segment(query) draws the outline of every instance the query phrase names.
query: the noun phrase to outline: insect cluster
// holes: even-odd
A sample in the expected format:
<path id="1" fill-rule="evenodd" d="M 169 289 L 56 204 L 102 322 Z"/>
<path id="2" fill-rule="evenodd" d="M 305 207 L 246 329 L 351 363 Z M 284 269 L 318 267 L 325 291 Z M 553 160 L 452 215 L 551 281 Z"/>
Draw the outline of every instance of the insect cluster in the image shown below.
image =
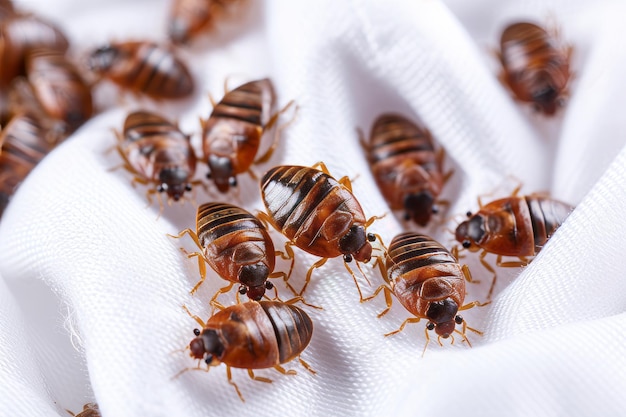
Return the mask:
<path id="1" fill-rule="evenodd" d="M 424 227 L 439 227 L 450 203 L 441 197 L 452 172 L 444 169 L 445 153 L 425 125 L 397 113 L 382 113 L 374 122 L 368 139 L 360 135 L 364 158 L 369 162 L 373 178 L 392 211 L 398 211 L 406 230 L 386 244 L 380 235 L 369 231 L 380 217 L 365 214 L 347 176 L 335 180 L 323 162 L 311 166 L 279 165 L 268 168 L 259 179 L 252 168 L 270 161 L 288 122 L 278 123 L 288 108 L 298 108 L 291 101 L 279 110 L 272 81 L 266 78 L 245 83 L 227 92 L 199 126 L 200 146 L 193 146 L 192 134 L 183 132 L 175 122 L 156 112 L 141 110 L 131 111 L 116 134 L 116 147 L 124 168 L 132 175 L 131 183 L 145 185 L 148 198 L 165 196 L 168 203 L 196 200 L 192 192 L 200 186 L 213 199 L 197 207 L 195 228 L 187 228 L 172 238 L 190 238 L 197 250 L 186 255 L 197 260 L 199 279 L 189 291 L 194 295 L 207 278 L 207 265 L 227 283 L 208 301 L 215 313 L 206 321 L 186 311 L 200 325 L 186 348 L 199 365 L 184 371 L 225 364 L 228 380 L 243 401 L 243 396 L 232 378 L 231 368 L 244 368 L 255 381 L 272 382 L 254 374 L 254 369 L 273 368 L 284 374 L 296 373 L 281 366 L 296 359 L 311 373 L 316 373 L 300 356 L 313 338 L 314 319 L 306 312 L 306 289 L 318 270 L 330 259 L 341 257 L 363 303 L 383 293 L 387 307 L 378 316 L 388 313 L 395 297 L 411 316 L 386 337 L 402 331 L 407 324 L 425 320 L 426 348 L 433 330 L 439 343 L 457 334 L 470 346 L 466 331 L 481 332 L 469 326 L 458 312 L 490 302 L 496 280 L 496 268 L 486 260 L 487 254 L 495 254 L 497 267 L 526 266 L 565 220 L 574 207 L 538 194 L 518 195 L 519 187 L 508 197 L 483 204 L 456 227 L 454 244 L 447 247 L 422 231 Z M 1 107 L 3 128 L 0 134 L 0 214 L 20 183 L 43 157 L 97 112 L 87 78 L 110 81 L 122 90 L 157 100 L 187 98 L 196 88 L 190 71 L 171 46 L 145 41 L 113 42 L 90 51 L 84 75 L 68 53 L 71 45 L 60 29 L 48 21 L 15 10 L 9 1 L 1 0 L 0 11 L 0 93 L 9 105 Z M 553 34 L 531 23 L 518 23 L 504 29 L 499 56 L 502 65 L 501 80 L 520 101 L 529 102 L 546 115 L 552 115 L 564 104 L 568 93 L 570 48 L 560 46 Z M 167 29 L 172 44 L 187 44 L 200 34 L 209 32 L 218 18 L 237 2 L 233 0 L 174 0 Z M 480 252 L 479 261 L 494 278 L 483 301 L 466 302 L 466 283 L 473 283 L 469 267 L 460 263 L 459 251 Z M 256 182 L 266 211 L 255 214 L 231 202 L 220 201 L 239 185 L 238 176 L 247 173 Z M 378 288 L 365 297 L 353 266 L 369 281 L 361 265 L 371 263 L 371 271 L 380 271 Z M 297 257 L 294 247 L 318 257 L 302 279 L 292 276 Z M 285 301 L 271 280 L 280 277 L 290 296 Z M 226 306 L 220 301 L 237 285 L 236 304 Z M 281 248 L 272 241 L 270 228 L 281 234 L 286 243 Z M 79 415 L 97 415 L 97 407 L 86 408 Z M 285 271 L 277 267 L 277 257 L 290 265 Z M 259 156 L 264 137 L 270 146 Z"/>

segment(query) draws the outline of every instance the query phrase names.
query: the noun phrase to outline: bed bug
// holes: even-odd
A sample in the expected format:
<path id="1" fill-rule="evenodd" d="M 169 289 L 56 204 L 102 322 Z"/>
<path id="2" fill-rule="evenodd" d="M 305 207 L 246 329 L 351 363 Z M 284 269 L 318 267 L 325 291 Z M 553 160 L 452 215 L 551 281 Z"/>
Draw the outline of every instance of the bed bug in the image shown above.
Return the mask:
<path id="1" fill-rule="evenodd" d="M 496 265 L 502 267 L 516 267 L 528 264 L 528 258 L 536 255 L 575 208 L 567 204 L 538 194 L 523 196 L 518 196 L 519 186 L 513 192 L 510 197 L 496 200 L 484 205 L 479 201 L 479 210 L 475 213 L 467 212 L 468 219 L 458 225 L 455 232 L 456 240 L 460 242 L 464 248 L 472 252 L 482 251 L 480 257 L 480 261 L 494 276 L 487 298 L 490 299 L 496 280 L 496 275 L 494 269 L 484 258 L 489 253 L 497 254 Z M 502 262 L 502 256 L 518 257 L 521 261 Z"/>
<path id="2" fill-rule="evenodd" d="M 68 132 L 73 132 L 93 115 L 93 106 L 90 86 L 85 82 L 75 66 L 62 54 L 55 51 L 44 51 L 38 50 L 28 54 L 26 61 L 27 74 L 28 80 L 33 89 L 34 94 L 45 111 L 51 118 L 63 121 L 66 125 Z"/>
<path id="3" fill-rule="evenodd" d="M 54 50 L 64 54 L 70 45 L 63 32 L 51 23 L 33 15 L 15 15 L 4 20 L 0 26 L 0 86 L 6 86 L 17 76 L 25 74 L 25 58 L 28 53 L 36 49 Z"/>
<path id="4" fill-rule="evenodd" d="M 271 379 L 255 376 L 252 370 L 257 369 L 273 368 L 284 374 L 295 374 L 295 370 L 285 370 L 281 365 L 297 358 L 302 365 L 313 374 L 316 373 L 300 356 L 311 340 L 313 329 L 312 321 L 305 311 L 288 303 L 272 301 L 250 301 L 227 307 L 216 313 L 205 323 L 198 317 L 190 314 L 203 329 L 194 329 L 195 338 L 189 344 L 190 356 L 203 361 L 209 366 L 217 366 L 224 362 L 226 366 L 228 381 L 234 387 L 243 402 L 243 397 L 237 386 L 232 380 L 230 367 L 247 369 L 250 378 L 264 382 L 271 382 Z"/>
<path id="5" fill-rule="evenodd" d="M 261 179 L 261 191 L 267 214 L 260 213 L 260 218 L 266 221 L 289 239 L 285 247 L 289 256 L 295 256 L 290 246 L 294 245 L 307 252 L 323 258 L 309 268 L 301 294 L 303 294 L 309 282 L 313 270 L 320 267 L 330 258 L 343 256 L 344 264 L 353 277 L 362 302 L 363 297 L 355 275 L 347 264 L 353 260 L 366 263 L 372 258 L 372 242 L 376 240 L 376 235 L 365 231 L 378 217 L 374 216 L 367 220 L 359 203 L 352 193 L 350 180 L 345 176 L 338 181 L 331 176 L 323 163 L 319 163 L 312 167 L 300 166 L 277 166 L 269 170 Z"/>
<path id="6" fill-rule="evenodd" d="M 117 133 L 118 141 L 117 149 L 124 161 L 124 167 L 134 175 L 133 183 L 148 184 L 153 184 L 156 188 L 148 190 L 148 200 L 153 193 L 166 193 L 169 199 L 176 201 L 180 200 L 186 192 L 191 191 L 192 187 L 200 182 L 192 180 L 196 167 L 196 158 L 190 142 L 189 136 L 182 133 L 178 127 L 158 114 L 145 111 L 136 111 L 127 115 L 124 125 L 122 134 Z"/>
<path id="7" fill-rule="evenodd" d="M 26 114 L 22 114 L 13 117 L 0 133 L 0 217 L 18 186 L 32 170 L 49 152 L 54 145 L 47 141 L 45 131 L 37 120 Z"/>
<path id="8" fill-rule="evenodd" d="M 212 305 L 220 294 L 229 291 L 235 283 L 241 284 L 240 293 L 245 294 L 252 300 L 261 300 L 266 289 L 274 288 L 267 278 L 282 277 L 290 289 L 295 292 L 287 282 L 289 275 L 282 272 L 273 272 L 275 265 L 275 255 L 284 255 L 280 252 L 275 252 L 273 243 L 266 228 L 260 220 L 246 210 L 230 204 L 222 203 L 207 203 L 202 205 L 197 209 L 196 224 L 196 231 L 185 229 L 176 237 L 180 238 L 185 234 L 189 235 L 201 251 L 188 255 L 198 257 L 201 278 L 191 291 L 193 294 L 204 281 L 206 276 L 205 261 L 224 279 L 230 281 L 230 285 L 219 290 L 211 300 Z"/>
<path id="9" fill-rule="evenodd" d="M 568 94 L 567 87 L 570 77 L 570 61 L 572 48 L 568 46 L 562 46 L 557 33 L 551 33 L 533 23 L 521 22 L 507 26 L 501 36 L 499 57 L 502 65 L 500 76 L 501 81 L 508 86 L 518 100 L 525 102 L 532 103 L 536 110 L 540 111 L 549 116 L 555 114 L 558 108 L 563 106 L 565 98 Z"/>
<path id="10" fill-rule="evenodd" d="M 482 333 L 468 326 L 458 311 L 484 305 L 478 302 L 463 305 L 466 293 L 465 281 L 472 282 L 470 271 L 466 265 L 461 266 L 453 255 L 438 242 L 426 235 L 414 232 L 405 232 L 394 237 L 389 245 L 384 267 L 381 260 L 379 265 L 386 284 L 380 287 L 369 299 L 373 298 L 384 289 L 387 307 L 379 316 L 386 314 L 392 306 L 391 292 L 393 293 L 402 305 L 415 316 L 405 320 L 397 330 L 385 335 L 389 336 L 398 333 L 408 324 L 418 322 L 422 319 L 428 319 L 425 331 L 427 341 L 424 352 L 430 340 L 428 330 L 434 330 L 441 345 L 440 338 L 449 338 L 455 332 L 460 334 L 465 341 L 470 344 L 465 334 L 468 329 L 480 334 Z M 462 331 L 456 330 L 456 325 L 462 325 Z"/>
<path id="11" fill-rule="evenodd" d="M 215 105 L 210 117 L 206 120 L 201 120 L 202 130 L 202 145 L 204 156 L 204 161 L 208 164 L 209 170 L 207 177 L 213 181 L 220 192 L 224 193 L 237 184 L 236 175 L 248 171 L 253 163 L 263 162 L 269 158 L 276 146 L 279 135 L 275 135 L 272 145 L 264 154 L 255 160 L 263 134 L 273 126 L 279 115 L 287 109 L 293 102 L 288 103 L 283 109 L 272 115 L 271 111 L 275 98 L 273 86 L 269 79 L 262 79 L 246 83 L 225 94 L 222 100 Z"/>
<path id="12" fill-rule="evenodd" d="M 214 25 L 214 21 L 220 17 L 228 6 L 238 2 L 238 0 L 173 0 L 172 5 L 168 19 L 168 35 L 171 41 L 176 44 L 186 44 L 200 34 L 209 30 Z"/>
<path id="13" fill-rule="evenodd" d="M 194 81 L 185 63 L 171 50 L 153 42 L 143 41 L 130 41 L 128 42 L 115 42 L 97 49 L 91 53 L 88 62 L 89 68 L 97 75 L 108 79 L 120 87 L 136 93 L 141 93 L 155 99 L 175 99 L 189 97 L 194 91 Z"/>
<path id="14" fill-rule="evenodd" d="M 77 414 L 74 413 L 69 410 L 66 410 L 69 414 L 75 417 L 101 417 L 101 415 L 99 409 L 98 404 L 94 403 L 89 403 L 85 404 L 82 411 Z"/>
<path id="15" fill-rule="evenodd" d="M 361 143 L 366 152 L 376 183 L 392 210 L 404 210 L 404 220 L 412 220 L 420 226 L 426 226 L 431 218 L 431 214 L 439 211 L 436 201 L 449 174 L 444 176 L 442 165 L 443 152 L 436 153 L 432 137 L 428 130 L 397 114 L 383 114 L 374 122 L 369 143 L 365 143 L 361 134 Z"/>

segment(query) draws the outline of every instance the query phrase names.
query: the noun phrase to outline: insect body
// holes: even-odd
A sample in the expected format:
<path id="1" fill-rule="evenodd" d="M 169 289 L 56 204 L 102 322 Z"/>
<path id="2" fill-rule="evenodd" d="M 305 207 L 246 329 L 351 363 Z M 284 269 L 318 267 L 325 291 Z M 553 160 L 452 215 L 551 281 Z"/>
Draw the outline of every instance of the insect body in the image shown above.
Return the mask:
<path id="1" fill-rule="evenodd" d="M 272 85 L 269 79 L 263 79 L 244 84 L 225 94 L 222 100 L 216 104 L 209 118 L 205 121 L 201 121 L 203 133 L 202 146 L 205 160 L 209 168 L 208 178 L 212 179 L 220 192 L 227 192 L 230 186 L 236 186 L 236 175 L 247 171 L 254 162 L 264 132 L 274 124 L 279 114 L 287 108 L 289 104 L 282 110 L 272 116 L 270 112 L 275 99 Z M 267 159 L 276 145 L 277 135 L 272 146 L 258 161 Z"/>
<path id="2" fill-rule="evenodd" d="M 89 87 L 73 64 L 65 58 L 63 54 L 53 51 L 35 51 L 27 56 L 26 63 L 28 79 L 36 97 L 48 116 L 64 122 L 70 132 L 75 130 L 93 115 L 93 108 L 91 91 Z"/>
<path id="3" fill-rule="evenodd" d="M 480 258 L 482 264 L 490 271 L 494 273 L 494 279 L 488 294 L 489 299 L 495 284 L 495 273 L 493 269 L 484 259 L 487 253 L 497 254 L 496 265 L 501 266 L 520 266 L 528 263 L 527 257 L 535 256 L 564 221 L 574 208 L 565 203 L 538 195 L 517 196 L 517 188 L 510 197 L 493 201 L 481 207 L 477 213 L 473 214 L 468 212 L 468 219 L 457 226 L 455 236 L 462 246 L 472 252 L 482 251 Z M 501 262 L 502 256 L 512 256 L 520 258 L 521 262 Z"/>
<path id="4" fill-rule="evenodd" d="M 99 409 L 98 404 L 94 403 L 89 403 L 85 404 L 82 411 L 77 414 L 74 413 L 68 410 L 65 410 L 71 415 L 77 417 L 101 417 L 101 415 Z"/>
<path id="5" fill-rule="evenodd" d="M 511 90 L 519 101 L 532 103 L 538 111 L 542 111 L 545 115 L 553 115 L 559 107 L 563 105 L 564 99 L 567 95 L 567 87 L 570 77 L 570 65 L 571 47 L 564 47 L 559 44 L 558 37 L 535 24 L 522 22 L 510 25 L 502 33 L 499 56 L 502 66 L 500 78 Z"/>
<path id="6" fill-rule="evenodd" d="M 402 331 L 406 324 L 417 322 L 424 318 L 428 320 L 426 328 L 427 347 L 429 339 L 428 330 L 434 330 L 439 337 L 448 338 L 455 332 L 460 333 L 464 340 L 468 341 L 465 334 L 467 328 L 478 333 L 476 330 L 468 327 L 462 317 L 457 314 L 459 310 L 464 310 L 481 304 L 474 302 L 463 306 L 465 295 L 465 280 L 472 282 L 468 266 L 461 266 L 448 250 L 428 236 L 413 232 L 408 232 L 396 236 L 390 243 L 383 272 L 383 276 L 390 286 L 392 291 L 403 306 L 416 317 L 405 320 L 399 329 L 386 335 L 391 335 Z M 387 309 L 380 314 L 385 314 L 391 306 L 391 300 L 388 288 L 384 286 L 377 290 L 386 289 Z M 455 329 L 457 324 L 463 324 L 462 332 Z"/>
<path id="7" fill-rule="evenodd" d="M 321 261 L 316 262 L 308 271 L 305 284 L 301 292 L 303 293 L 310 279 L 312 270 L 324 264 L 328 258 L 342 256 L 346 265 L 354 258 L 357 262 L 368 262 L 372 254 L 372 247 L 370 243 L 377 238 L 374 234 L 366 233 L 366 229 L 377 217 L 366 219 L 361 206 L 352 193 L 349 179 L 345 177 L 337 181 L 328 172 L 324 165 L 320 163 L 322 170 L 303 166 L 278 166 L 271 169 L 261 179 L 261 193 L 268 214 L 264 218 L 289 239 L 290 243 L 309 253 L 322 257 Z M 353 275 L 359 294 L 363 298 L 355 277 Z"/>
<path id="8" fill-rule="evenodd" d="M 314 373 L 306 363 L 299 356 L 310 342 L 314 326 L 309 316 L 301 309 L 289 304 L 272 301 L 250 301 L 228 307 L 216 313 L 205 324 L 198 317 L 194 317 L 203 328 L 194 330 L 195 337 L 189 344 L 190 353 L 193 358 L 203 360 L 208 366 L 216 366 L 223 362 L 226 366 L 228 378 L 242 400 L 243 398 L 237 387 L 231 379 L 230 367 L 247 369 L 252 378 L 267 382 L 272 381 L 264 378 L 254 377 L 252 370 L 273 367 L 282 373 L 294 374 L 295 370 L 286 371 L 280 365 L 297 358 L 305 368 Z"/>
<path id="9" fill-rule="evenodd" d="M 170 50 L 152 42 L 134 41 L 112 43 L 96 50 L 90 55 L 89 62 L 90 69 L 101 76 L 107 78 L 121 87 L 137 93 L 141 93 L 156 99 L 170 99 L 183 98 L 191 95 L 194 89 L 194 82 L 185 64 Z"/>
<path id="10" fill-rule="evenodd" d="M 224 10 L 229 4 L 238 2 L 235 0 L 173 0 L 168 23 L 168 34 L 171 41 L 176 44 L 185 44 L 203 32 L 209 30 L 213 25 L 215 20 Z"/>
<path id="11" fill-rule="evenodd" d="M 52 24 L 33 15 L 21 15 L 17 14 L 4 20 L 0 26 L 0 86 L 7 86 L 14 77 L 25 74 L 25 58 L 28 53 L 36 49 L 43 49 L 56 51 L 63 53 L 68 49 L 69 43 L 62 31 Z"/>
<path id="12" fill-rule="evenodd" d="M 184 193 L 191 190 L 193 184 L 197 183 L 192 180 L 196 166 L 196 158 L 190 143 L 189 137 L 181 132 L 177 126 L 157 114 L 144 111 L 137 111 L 128 115 L 124 124 L 123 134 L 118 134 L 118 143 L 117 148 L 125 163 L 125 168 L 135 175 L 133 181 L 145 184 L 154 184 L 157 188 L 148 191 L 149 195 L 156 192 L 164 192 L 175 201 L 181 199 Z"/>
<path id="13" fill-rule="evenodd" d="M 369 144 L 362 142 L 367 154 L 373 174 L 378 186 L 389 205 L 394 210 L 404 210 L 406 220 L 411 219 L 421 226 L 426 226 L 431 218 L 431 213 L 436 212 L 437 208 L 435 202 L 442 189 L 445 179 L 442 169 L 442 153 L 436 155 L 432 138 L 428 130 L 413 123 L 400 115 L 392 114 L 383 114 L 374 123 Z"/>
<path id="14" fill-rule="evenodd" d="M 0 133 L 0 217 L 17 188 L 35 166 L 54 146 L 45 140 L 45 131 L 36 119 L 25 114 L 13 117 Z"/>
<path id="15" fill-rule="evenodd" d="M 201 205 L 198 209 L 196 220 L 196 232 L 186 229 L 177 236 L 181 237 L 186 233 L 190 235 L 202 253 L 191 254 L 198 257 L 201 280 L 193 287 L 192 294 L 202 284 L 206 275 L 205 261 L 224 279 L 231 281 L 230 285 L 222 289 L 213 297 L 212 302 L 216 300 L 218 295 L 231 289 L 234 283 L 241 284 L 240 292 L 247 295 L 250 299 L 258 301 L 264 296 L 266 288 L 270 290 L 273 286 L 267 279 L 282 276 L 287 282 L 288 276 L 281 272 L 273 273 L 275 265 L 275 254 L 274 246 L 267 230 L 260 220 L 245 210 L 233 205 L 222 203 L 209 203 Z"/>

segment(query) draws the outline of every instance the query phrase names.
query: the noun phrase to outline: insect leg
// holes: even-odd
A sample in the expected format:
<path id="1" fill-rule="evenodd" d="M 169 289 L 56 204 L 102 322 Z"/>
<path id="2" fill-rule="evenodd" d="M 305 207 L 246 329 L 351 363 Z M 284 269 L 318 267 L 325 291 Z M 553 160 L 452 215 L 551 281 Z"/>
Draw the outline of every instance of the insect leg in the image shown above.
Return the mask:
<path id="1" fill-rule="evenodd" d="M 265 153 L 254 161 L 254 165 L 266 162 L 270 159 L 278 145 L 282 131 L 295 121 L 299 108 L 296 104 L 293 117 L 287 122 L 277 127 L 273 140 L 271 145 Z M 286 111 L 295 103 L 291 100 L 280 110 L 272 116 L 268 122 L 263 128 L 263 132 L 270 129 L 275 124 L 278 119 L 278 117 Z"/>
<path id="2" fill-rule="evenodd" d="M 316 262 L 308 269 L 305 280 L 305 283 L 299 294 L 301 297 L 304 292 L 305 292 L 306 288 L 308 285 L 312 275 L 314 269 L 319 268 L 325 264 L 328 259 L 329 258 L 322 258 Z"/>
<path id="3" fill-rule="evenodd" d="M 363 299 L 364 302 L 371 300 L 378 296 L 378 295 L 383 290 L 387 307 L 380 313 L 377 316 L 377 318 L 381 318 L 383 316 L 388 313 L 392 306 L 392 290 L 385 284 L 380 285 L 372 295 Z"/>
<path id="4" fill-rule="evenodd" d="M 275 365 L 274 368 L 275 369 L 279 372 L 285 375 L 296 375 L 297 373 L 296 371 L 291 369 L 289 370 L 287 370 L 279 365 Z"/>
<path id="5" fill-rule="evenodd" d="M 468 266 L 467 265 L 463 265 L 462 267 L 462 271 L 466 281 L 470 283 L 474 283 L 476 284 L 481 282 L 477 280 L 473 280 Z"/>
<path id="6" fill-rule="evenodd" d="M 217 298 L 222 294 L 226 293 L 230 291 L 234 285 L 234 282 L 230 282 L 227 286 L 224 287 L 219 289 L 210 300 L 210 303 L 213 307 L 214 303 L 217 303 Z M 201 283 L 197 284 L 198 285 Z M 195 286 L 194 289 L 195 291 Z"/>
<path id="7" fill-rule="evenodd" d="M 492 282 L 489 289 L 487 296 L 487 300 L 490 300 L 494 289 L 497 278 L 497 275 L 495 271 L 491 265 L 484 259 L 485 257 L 488 253 L 487 251 L 482 251 L 481 256 L 480 254 L 479 259 L 482 265 L 489 271 L 493 274 Z"/>
<path id="8" fill-rule="evenodd" d="M 193 318 L 203 329 L 206 325 L 202 319 L 198 316 L 197 315 L 193 315 L 185 305 L 182 305 L 183 308 L 191 318 Z"/>
<path id="9" fill-rule="evenodd" d="M 496 265 L 499 267 L 520 267 L 524 266 L 528 264 L 528 260 L 526 258 L 520 257 L 520 261 L 509 261 L 503 262 L 502 260 L 502 256 L 498 254 L 496 261 Z"/>
<path id="10" fill-rule="evenodd" d="M 230 384 L 234 387 L 238 395 L 242 402 L 245 402 L 245 400 L 239 389 L 237 385 L 232 379 L 232 374 L 230 366 L 226 365 L 226 370 L 228 382 Z"/>
<path id="11" fill-rule="evenodd" d="M 398 333 L 404 330 L 405 326 L 408 324 L 414 323 L 418 323 L 421 319 L 417 317 L 410 317 L 405 320 L 397 330 L 387 333 L 383 336 L 387 337 Z"/>
<path id="12" fill-rule="evenodd" d="M 252 369 L 248 369 L 247 371 L 250 378 L 256 381 L 268 383 L 272 383 L 272 380 L 268 378 L 263 377 L 255 376 L 253 371 Z"/>
<path id="13" fill-rule="evenodd" d="M 300 357 L 300 354 L 298 357 L 298 361 L 300 362 L 303 367 L 313 374 L 314 374 L 318 373 L 313 369 L 312 369 L 310 365 Z"/>

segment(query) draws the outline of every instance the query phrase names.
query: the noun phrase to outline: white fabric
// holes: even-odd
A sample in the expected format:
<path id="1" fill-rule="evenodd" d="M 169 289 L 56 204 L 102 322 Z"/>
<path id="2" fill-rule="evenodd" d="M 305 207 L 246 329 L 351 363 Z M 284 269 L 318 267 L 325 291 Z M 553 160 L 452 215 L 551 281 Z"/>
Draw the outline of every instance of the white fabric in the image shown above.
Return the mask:
<path id="1" fill-rule="evenodd" d="M 626 5 L 619 1 L 536 1 L 506 0 L 390 1 L 250 1 L 248 12 L 222 27 L 221 35 L 183 52 L 200 87 L 194 99 L 175 104 L 116 96 L 111 86 L 99 86 L 97 96 L 103 111 L 45 159 L 17 192 L 0 225 L 0 416 L 66 416 L 65 408 L 77 412 L 85 402 L 98 401 L 104 417 L 145 416 L 565 416 L 624 415 L 626 408 L 626 256 L 626 140 L 625 24 Z M 120 163 L 117 153 L 108 151 L 115 142 L 111 129 L 120 129 L 126 112 L 139 106 L 164 112 L 197 138 L 199 119 L 211 111 L 207 92 L 219 99 L 227 76 L 231 83 L 268 76 L 275 82 L 280 104 L 294 98 L 300 107 L 297 120 L 286 129 L 278 151 L 267 164 L 254 168 L 259 173 L 277 164 L 311 164 L 323 160 L 334 175 L 354 177 L 354 192 L 368 216 L 389 212 L 371 176 L 354 128 L 369 130 L 375 116 L 393 110 L 423 121 L 446 150 L 446 167 L 455 170 L 441 197 L 450 201 L 447 224 L 425 230 L 447 245 L 453 245 L 450 230 L 468 209 L 477 209 L 476 196 L 512 186 L 511 176 L 523 181 L 523 192 L 546 191 L 578 208 L 528 268 L 500 270 L 493 304 L 463 312 L 470 326 L 485 331 L 482 337 L 468 331 L 473 347 L 459 341 L 440 347 L 434 338 L 423 357 L 424 322 L 408 326 L 402 334 L 383 338 L 409 315 L 397 302 L 382 320 L 375 315 L 385 307 L 383 298 L 361 305 L 353 283 L 339 259 L 331 260 L 315 274 L 306 294 L 308 302 L 323 306 L 324 311 L 308 310 L 315 324 L 312 342 L 302 356 L 318 374 L 312 375 L 296 362 L 285 365 L 299 374 L 287 377 L 269 369 L 256 374 L 275 380 L 271 385 L 250 380 L 244 370 L 233 370 L 233 377 L 247 401 L 242 403 L 226 379 L 224 367 L 172 376 L 195 363 L 182 349 L 190 342 L 196 323 L 181 309 L 184 304 L 205 320 L 210 312 L 208 300 L 224 283 L 212 273 L 195 296 L 188 293 L 198 278 L 196 261 L 187 259 L 178 248 L 190 242 L 165 236 L 195 225 L 193 204 L 167 206 L 159 219 L 156 204 L 147 209 L 144 189 L 131 187 L 129 173 L 109 170 Z M 498 66 L 492 53 L 503 25 L 519 17 L 558 23 L 563 38 L 574 45 L 572 95 L 563 114 L 547 120 L 511 99 L 496 78 Z M 54 19 L 69 33 L 76 56 L 111 39 L 165 39 L 166 0 L 123 1 L 25 0 L 16 5 Z M 464 256 L 479 284 L 468 286 L 467 301 L 484 300 L 490 276 L 471 253 Z M 262 209 L 258 186 L 247 176 L 240 177 L 240 196 L 227 198 L 250 210 Z M 388 241 L 405 226 L 390 214 L 370 228 Z M 293 284 L 300 288 L 306 268 L 317 259 L 298 250 Z M 364 267 L 373 284 L 369 292 L 380 282 L 375 269 Z M 285 241 L 278 233 L 271 233 L 278 245 Z M 198 191 L 198 204 L 210 198 Z"/>

